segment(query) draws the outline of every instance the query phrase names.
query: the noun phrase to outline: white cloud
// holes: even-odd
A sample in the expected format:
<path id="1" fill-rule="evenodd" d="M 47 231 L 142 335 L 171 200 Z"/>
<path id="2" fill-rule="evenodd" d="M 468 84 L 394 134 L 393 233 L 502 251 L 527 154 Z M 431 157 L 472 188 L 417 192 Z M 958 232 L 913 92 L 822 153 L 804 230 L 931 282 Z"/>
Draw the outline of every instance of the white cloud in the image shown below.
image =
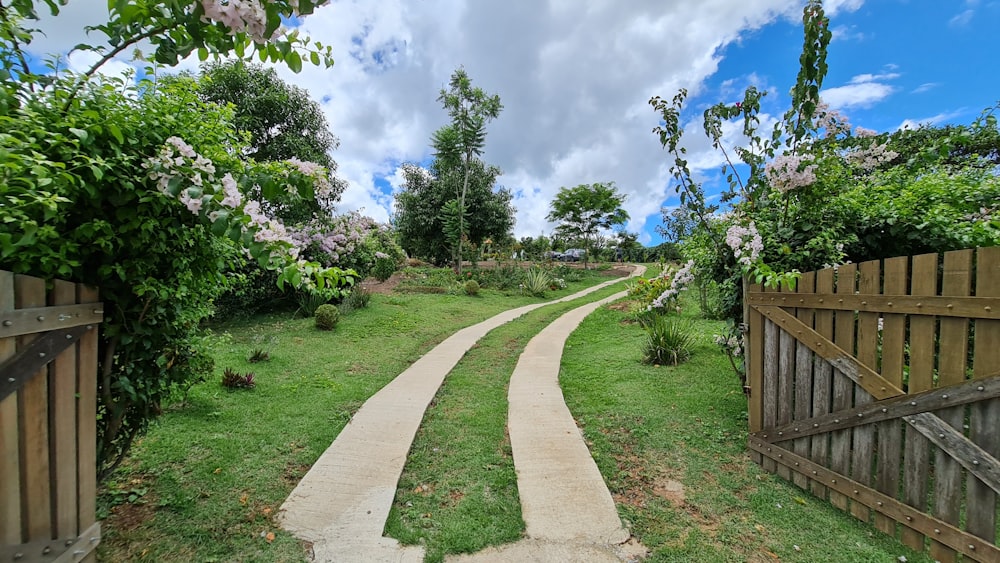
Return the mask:
<path id="1" fill-rule="evenodd" d="M 917 94 L 918 93 L 923 93 L 931 90 L 940 86 L 940 83 L 932 82 L 924 83 L 913 89 L 911 93 Z"/>
<path id="2" fill-rule="evenodd" d="M 884 72 L 877 74 L 868 73 L 856 75 L 845 85 L 821 90 L 820 97 L 834 109 L 857 108 L 866 108 L 886 98 L 897 89 L 885 82 L 901 77 L 899 73 L 889 72 Z M 896 65 L 886 65 L 887 69 L 894 70 Z"/>
<path id="3" fill-rule="evenodd" d="M 916 129 L 923 125 L 935 125 L 947 122 L 966 113 L 964 108 L 955 111 L 940 113 L 929 117 L 914 119 L 904 119 L 896 129 Z"/>
<path id="4" fill-rule="evenodd" d="M 832 41 L 862 41 L 866 39 L 867 35 L 860 31 L 858 31 L 856 26 L 839 25 L 831 27 Z"/>
<path id="5" fill-rule="evenodd" d="M 651 131 L 659 120 L 646 101 L 653 95 L 671 96 L 683 86 L 695 97 L 718 66 L 720 48 L 780 17 L 795 17 L 802 12 L 800 0 L 706 0 L 695 2 L 588 0 L 585 4 L 569 0 L 486 2 L 463 0 L 335 0 L 304 20 L 300 30 L 333 49 L 337 64 L 329 69 L 307 67 L 298 75 L 279 67 L 281 77 L 308 90 L 321 104 L 332 129 L 342 142 L 333 155 L 340 166 L 339 175 L 349 183 L 339 209 L 359 209 L 381 221 L 389 218 L 392 190 L 399 187 L 398 164 L 405 161 L 421 162 L 430 156 L 429 135 L 449 119 L 435 99 L 454 69 L 463 64 L 477 87 L 499 94 L 506 109 L 488 128 L 484 158 L 505 171 L 498 181 L 515 193 L 518 237 L 552 231 L 544 216 L 558 187 L 613 180 L 628 197 L 626 207 L 632 217 L 630 231 L 659 220 L 659 209 L 669 197 L 668 157 Z M 50 38 L 39 44 L 47 51 L 65 49 L 84 39 L 80 22 L 97 23 L 107 14 L 104 0 L 74 0 L 65 9 L 68 15 L 46 23 Z M 691 146 L 692 162 L 711 169 L 719 166 L 705 144 Z M 858 10 L 862 0 L 827 1 L 827 13 Z M 845 103 L 881 98 L 870 93 L 867 97 L 843 96 Z M 702 144 L 699 125 L 686 140 Z M 868 83 L 847 86 L 851 88 L 873 87 Z"/>
<path id="6" fill-rule="evenodd" d="M 976 12 L 972 9 L 967 9 L 951 18 L 949 21 L 949 25 L 953 27 L 963 27 L 969 24 L 972 20 Z"/>

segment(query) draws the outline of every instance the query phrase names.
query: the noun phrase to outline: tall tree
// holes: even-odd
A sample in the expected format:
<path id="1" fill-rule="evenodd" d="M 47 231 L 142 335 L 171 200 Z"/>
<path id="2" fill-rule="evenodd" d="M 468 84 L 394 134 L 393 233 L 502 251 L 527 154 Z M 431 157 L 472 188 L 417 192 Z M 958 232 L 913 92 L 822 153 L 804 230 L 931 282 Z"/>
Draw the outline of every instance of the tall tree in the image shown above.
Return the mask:
<path id="1" fill-rule="evenodd" d="M 456 224 L 452 230 L 453 252 L 456 267 L 461 273 L 462 241 L 467 235 L 466 218 L 473 215 L 467 213 L 467 198 L 474 160 L 482 154 L 485 142 L 485 124 L 497 117 L 503 108 L 498 95 L 489 95 L 479 87 L 474 87 L 464 68 L 459 68 L 452 74 L 448 89 L 442 89 L 438 99 L 442 103 L 452 120 L 451 124 L 437 131 L 432 139 L 439 169 L 439 177 L 443 177 L 445 170 L 462 169 L 461 189 L 457 192 L 456 203 L 450 204 L 445 212 Z"/>
<path id="2" fill-rule="evenodd" d="M 559 222 L 556 232 L 570 238 L 577 237 L 583 240 L 586 252 L 584 261 L 585 269 L 593 246 L 593 242 L 600 232 L 625 223 L 630 217 L 622 207 L 626 198 L 625 194 L 619 194 L 613 181 L 604 183 L 582 184 L 571 188 L 561 187 L 551 205 L 547 220 Z"/>
<path id="3" fill-rule="evenodd" d="M 329 170 L 332 189 L 325 197 L 310 202 L 311 208 L 295 208 L 282 201 L 272 201 L 266 211 L 288 223 L 296 223 L 308 220 L 314 215 L 330 214 L 347 184 L 335 178 L 337 165 L 330 153 L 339 146 L 339 141 L 331 132 L 320 105 L 310 97 L 306 90 L 283 81 L 273 69 L 241 60 L 207 62 L 202 67 L 202 75 L 198 84 L 199 95 L 206 101 L 223 104 L 230 103 L 235 107 L 234 124 L 238 130 L 250 134 L 250 143 L 245 155 L 259 162 L 296 159 L 321 165 Z M 257 199 L 259 194 L 247 194 Z"/>
<path id="4" fill-rule="evenodd" d="M 448 235 L 448 219 L 455 220 L 447 212 L 449 203 L 456 203 L 455 192 L 456 179 L 439 176 L 434 165 L 430 171 L 415 165 L 403 165 L 404 177 L 403 190 L 396 195 L 393 222 L 400 236 L 401 245 L 411 256 L 424 258 L 438 264 L 447 262 L 452 256 L 453 247 Z M 502 240 L 508 237 L 514 225 L 514 209 L 511 204 L 512 198 L 510 191 L 502 187 L 494 189 L 500 170 L 493 166 L 487 166 L 477 158 L 471 162 L 465 215 L 473 220 L 467 222 L 466 240 L 474 244 L 481 244 L 485 239 Z"/>

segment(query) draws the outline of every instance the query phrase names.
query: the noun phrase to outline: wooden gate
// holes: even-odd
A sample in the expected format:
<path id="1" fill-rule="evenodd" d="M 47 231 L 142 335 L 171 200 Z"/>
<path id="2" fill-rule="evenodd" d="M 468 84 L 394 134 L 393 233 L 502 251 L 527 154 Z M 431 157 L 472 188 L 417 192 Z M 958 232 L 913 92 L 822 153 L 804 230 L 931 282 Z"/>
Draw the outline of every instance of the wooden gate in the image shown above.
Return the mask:
<path id="1" fill-rule="evenodd" d="M 95 520 L 96 476 L 96 414 L 98 325 L 104 316 L 96 289 L 57 280 L 47 292 L 45 280 L 0 271 L 0 561 L 51 562 L 76 562 L 90 556 L 100 539 L 100 525 Z"/>
<path id="2" fill-rule="evenodd" d="M 760 465 L 919 550 L 927 549 L 938 561 L 1000 561 L 1000 550 L 996 546 L 1000 484 L 1000 290 L 1000 248 L 986 248 L 937 254 L 887 259 L 804 274 L 794 291 L 749 287 L 748 358 L 750 429 L 749 448 Z"/>

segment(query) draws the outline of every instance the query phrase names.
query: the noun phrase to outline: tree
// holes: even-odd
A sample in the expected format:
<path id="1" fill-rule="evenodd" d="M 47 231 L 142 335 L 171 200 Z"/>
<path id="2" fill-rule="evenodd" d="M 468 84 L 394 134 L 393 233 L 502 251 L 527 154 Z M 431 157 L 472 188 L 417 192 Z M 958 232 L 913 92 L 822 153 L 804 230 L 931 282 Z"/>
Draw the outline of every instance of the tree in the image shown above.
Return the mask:
<path id="1" fill-rule="evenodd" d="M 442 89 L 438 98 L 451 117 L 452 123 L 436 132 L 433 138 L 433 145 L 436 152 L 439 177 L 446 177 L 449 171 L 460 168 L 462 172 L 461 190 L 457 193 L 456 202 L 450 205 L 448 213 L 454 226 L 449 229 L 454 248 L 453 253 L 456 267 L 461 273 L 462 243 L 467 234 L 465 225 L 467 216 L 467 197 L 474 159 L 482 154 L 485 141 L 485 124 L 497 117 L 503 108 L 498 95 L 488 95 L 480 87 L 473 88 L 471 80 L 463 67 L 452 73 L 448 90 Z"/>
<path id="2" fill-rule="evenodd" d="M 168 85 L 95 76 L 101 65 L 142 40 L 152 43 L 156 62 L 169 65 L 197 50 L 200 57 L 253 54 L 300 69 L 304 53 L 314 64 L 332 64 L 328 49 L 314 48 L 295 31 L 277 34 L 282 18 L 306 16 L 316 6 L 311 2 L 245 0 L 241 3 L 116 2 L 109 6 L 109 23 L 94 28 L 108 36 L 108 46 L 78 47 L 99 54 L 97 63 L 81 75 L 63 70 L 53 58 L 45 72 L 36 72 L 24 47 L 37 31 L 23 25 L 37 16 L 33 0 L 15 0 L 0 7 L 0 268 L 46 278 L 60 277 L 100 287 L 105 313 L 99 338 L 98 433 L 100 476 L 105 478 L 122 459 L 173 390 L 190 384 L 211 370 L 211 359 L 200 349 L 199 323 L 211 312 L 212 300 L 223 283 L 220 273 L 236 247 L 278 274 L 278 284 L 336 288 L 352 282 L 352 273 L 301 260 L 281 221 L 261 212 L 262 202 L 244 197 L 248 186 L 258 185 L 263 199 L 282 194 L 308 200 L 331 189 L 325 168 L 302 160 L 260 164 L 240 158 L 244 143 L 232 125 L 232 110 L 198 100 L 192 80 L 177 80 Z M 45 0 L 45 4 L 55 16 L 61 3 Z"/>
<path id="3" fill-rule="evenodd" d="M 332 189 L 324 198 L 301 202 L 313 205 L 302 208 L 291 207 L 287 202 L 276 201 L 267 211 L 287 223 L 296 223 L 309 220 L 315 215 L 329 215 L 346 186 L 345 182 L 334 177 L 338 166 L 329 153 L 340 145 L 338 139 L 331 133 L 326 119 L 319 104 L 309 96 L 307 91 L 282 80 L 273 69 L 240 60 L 205 63 L 202 68 L 202 75 L 198 83 L 198 91 L 203 100 L 222 104 L 231 103 L 234 107 L 234 124 L 239 131 L 249 133 L 250 141 L 245 155 L 258 161 L 280 161 L 294 158 L 322 165 L 329 171 Z"/>
<path id="4" fill-rule="evenodd" d="M 578 237 L 583 240 L 587 254 L 584 261 L 585 269 L 596 237 L 600 232 L 625 223 L 630 217 L 622 207 L 626 196 L 618 193 L 613 181 L 604 183 L 582 184 L 572 188 L 561 187 L 551 205 L 547 220 L 560 223 L 556 230 L 560 234 L 569 238 Z"/>
<path id="5" fill-rule="evenodd" d="M 423 258 L 438 264 L 454 259 L 454 248 L 449 239 L 447 221 L 455 218 L 446 212 L 449 203 L 456 209 L 455 186 L 460 181 L 455 175 L 464 173 L 455 169 L 443 176 L 435 175 L 436 165 L 429 170 L 407 163 L 403 168 L 405 181 L 402 191 L 396 195 L 393 223 L 400 237 L 401 245 L 411 256 Z M 467 231 L 464 238 L 472 244 L 479 245 L 488 238 L 495 241 L 506 240 L 514 224 L 514 210 L 510 191 L 502 187 L 494 189 L 500 170 L 493 166 L 488 166 L 474 158 L 471 162 L 466 203 Z"/>

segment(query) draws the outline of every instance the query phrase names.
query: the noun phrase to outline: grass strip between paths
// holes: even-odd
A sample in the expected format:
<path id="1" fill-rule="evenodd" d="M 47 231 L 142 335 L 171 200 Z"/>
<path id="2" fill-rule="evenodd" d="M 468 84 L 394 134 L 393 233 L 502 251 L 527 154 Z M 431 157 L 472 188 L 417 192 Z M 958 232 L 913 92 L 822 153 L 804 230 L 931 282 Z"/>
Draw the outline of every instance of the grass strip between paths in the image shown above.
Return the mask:
<path id="1" fill-rule="evenodd" d="M 386 526 L 386 534 L 406 544 L 424 544 L 427 562 L 441 561 L 446 554 L 476 552 L 488 546 L 518 541 L 524 532 L 510 442 L 506 432 L 508 406 L 507 393 L 509 380 L 520 355 L 528 341 L 559 316 L 581 305 L 598 300 L 623 290 L 623 284 L 616 284 L 580 299 L 539 309 L 492 331 L 470 350 L 448 376 L 428 410 L 414 441 L 400 481 L 395 502 Z"/>

